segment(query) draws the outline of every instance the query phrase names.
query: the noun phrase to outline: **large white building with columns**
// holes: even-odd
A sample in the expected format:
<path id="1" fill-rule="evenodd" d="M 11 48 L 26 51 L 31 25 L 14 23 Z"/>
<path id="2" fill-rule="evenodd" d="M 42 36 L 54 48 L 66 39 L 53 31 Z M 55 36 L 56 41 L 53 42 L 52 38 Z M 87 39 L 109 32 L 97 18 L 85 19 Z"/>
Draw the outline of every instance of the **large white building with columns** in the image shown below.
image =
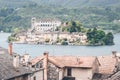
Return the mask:
<path id="1" fill-rule="evenodd" d="M 56 19 L 41 19 L 37 20 L 35 17 L 31 19 L 31 25 L 32 29 L 30 30 L 35 30 L 37 32 L 51 32 L 57 30 L 55 29 L 61 25 L 61 21 L 60 21 Z"/>

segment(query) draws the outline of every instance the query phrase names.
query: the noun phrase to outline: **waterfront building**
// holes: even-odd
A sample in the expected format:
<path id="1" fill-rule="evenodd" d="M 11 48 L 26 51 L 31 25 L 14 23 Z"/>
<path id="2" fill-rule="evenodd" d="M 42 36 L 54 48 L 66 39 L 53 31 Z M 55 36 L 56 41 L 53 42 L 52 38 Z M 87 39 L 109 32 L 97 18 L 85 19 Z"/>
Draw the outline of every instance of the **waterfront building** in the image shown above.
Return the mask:
<path id="1" fill-rule="evenodd" d="M 85 33 L 81 33 L 77 32 L 76 33 L 62 32 L 54 31 L 56 32 L 42 32 L 44 33 L 40 32 L 42 33 L 34 32 L 36 33 L 31 33 L 27 34 L 26 41 L 26 42 L 30 43 L 34 42 L 32 43 L 36 42 L 40 43 L 44 43 L 48 42 L 46 43 L 51 44 L 56 43 L 56 44 L 60 42 L 64 41 L 65 38 L 70 45 L 71 43 L 74 44 L 75 42 L 79 44 L 86 44 L 87 38 L 87 37 Z"/>
<path id="2" fill-rule="evenodd" d="M 37 32 L 51 32 L 56 30 L 58 26 L 59 27 L 61 25 L 61 21 L 56 19 L 41 19 L 37 20 L 36 18 L 32 18 L 31 21 L 31 30 L 35 30 Z"/>

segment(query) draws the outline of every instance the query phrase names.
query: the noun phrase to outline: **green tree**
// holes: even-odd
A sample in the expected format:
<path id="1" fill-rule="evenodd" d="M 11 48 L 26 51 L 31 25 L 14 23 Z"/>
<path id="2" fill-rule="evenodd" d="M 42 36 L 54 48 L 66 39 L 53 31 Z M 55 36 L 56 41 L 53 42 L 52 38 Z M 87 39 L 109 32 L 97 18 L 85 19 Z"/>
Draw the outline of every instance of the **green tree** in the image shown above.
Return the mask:
<path id="1" fill-rule="evenodd" d="M 16 33 L 20 32 L 20 29 L 19 28 L 15 28 L 14 27 L 13 32 Z"/>
<path id="2" fill-rule="evenodd" d="M 68 42 L 64 41 L 60 44 L 63 45 L 68 45 Z"/>
<path id="3" fill-rule="evenodd" d="M 112 33 L 110 32 L 108 33 L 107 34 L 105 40 L 105 44 L 108 45 L 113 45 L 115 43 L 113 41 L 114 37 Z"/>
<path id="4" fill-rule="evenodd" d="M 73 32 L 77 32 L 76 29 L 76 22 L 72 21 L 71 23 L 73 24 L 71 25 L 69 30 L 71 30 L 68 32 L 72 33 Z"/>
<path id="5" fill-rule="evenodd" d="M 97 30 L 97 28 L 93 28 L 95 29 L 89 29 L 87 32 L 87 39 L 89 44 L 96 45 L 104 45 L 105 44 L 104 39 L 105 41 L 106 36 L 105 32 L 101 30 Z"/>
<path id="6" fill-rule="evenodd" d="M 82 24 L 78 21 L 69 21 L 71 22 L 67 22 L 67 27 L 65 27 L 61 30 L 63 31 L 67 31 L 71 33 L 74 32 L 85 32 L 85 28 L 83 28 Z"/>
<path id="7" fill-rule="evenodd" d="M 89 42 L 92 38 L 92 30 L 90 28 L 87 32 L 87 38 Z"/>
<path id="8" fill-rule="evenodd" d="M 96 36 L 97 34 L 97 29 L 95 27 L 93 30 L 89 29 L 87 33 L 87 38 L 89 43 L 93 44 L 98 43 L 98 40 Z"/>

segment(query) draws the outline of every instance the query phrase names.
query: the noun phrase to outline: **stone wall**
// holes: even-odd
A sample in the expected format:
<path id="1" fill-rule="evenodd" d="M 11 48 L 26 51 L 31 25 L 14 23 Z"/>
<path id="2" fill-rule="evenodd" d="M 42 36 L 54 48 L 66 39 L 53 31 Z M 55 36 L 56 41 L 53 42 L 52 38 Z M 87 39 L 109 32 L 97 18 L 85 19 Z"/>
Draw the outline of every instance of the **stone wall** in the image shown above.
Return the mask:
<path id="1" fill-rule="evenodd" d="M 52 63 L 48 62 L 48 70 L 47 75 L 48 73 L 48 79 L 46 80 L 59 80 L 59 75 L 58 68 L 54 65 Z"/>

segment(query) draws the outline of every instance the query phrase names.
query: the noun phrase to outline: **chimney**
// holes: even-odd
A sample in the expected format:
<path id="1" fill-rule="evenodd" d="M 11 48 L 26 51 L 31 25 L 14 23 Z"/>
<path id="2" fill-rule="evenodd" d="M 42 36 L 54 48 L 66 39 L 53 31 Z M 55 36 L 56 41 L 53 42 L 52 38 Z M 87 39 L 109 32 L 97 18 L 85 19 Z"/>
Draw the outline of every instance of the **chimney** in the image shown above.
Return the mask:
<path id="1" fill-rule="evenodd" d="M 21 61 L 23 61 L 21 62 L 27 66 L 30 59 L 30 55 L 28 54 L 24 54 Z"/>
<path id="2" fill-rule="evenodd" d="M 116 51 L 112 51 L 112 53 L 113 57 L 117 57 L 116 54 L 117 52 Z"/>
<path id="3" fill-rule="evenodd" d="M 44 59 L 43 63 L 44 71 L 44 80 L 47 80 L 47 72 L 48 60 L 48 52 L 44 52 Z"/>
<path id="4" fill-rule="evenodd" d="M 76 64 L 78 65 L 82 63 L 83 62 L 81 62 L 79 57 L 76 57 Z"/>
<path id="5" fill-rule="evenodd" d="M 13 54 L 13 66 L 17 69 L 19 68 L 19 64 L 20 60 L 19 62 L 20 58 L 19 60 L 19 55 L 15 54 L 14 56 Z"/>
<path id="6" fill-rule="evenodd" d="M 9 43 L 8 48 L 8 52 L 11 56 L 12 54 L 12 43 Z"/>

